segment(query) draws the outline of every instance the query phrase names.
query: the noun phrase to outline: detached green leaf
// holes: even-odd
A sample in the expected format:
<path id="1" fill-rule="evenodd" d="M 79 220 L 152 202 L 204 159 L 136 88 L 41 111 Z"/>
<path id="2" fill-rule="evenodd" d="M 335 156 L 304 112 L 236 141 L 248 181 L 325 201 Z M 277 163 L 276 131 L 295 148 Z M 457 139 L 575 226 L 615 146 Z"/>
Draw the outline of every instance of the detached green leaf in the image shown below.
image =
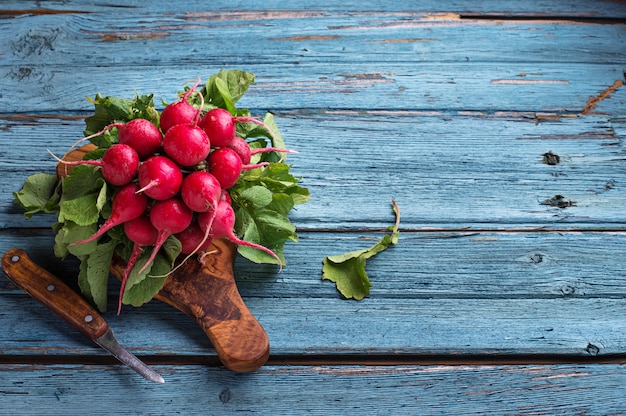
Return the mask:
<path id="1" fill-rule="evenodd" d="M 360 300 L 369 295 L 371 284 L 365 270 L 365 258 L 359 256 L 348 258 L 340 263 L 335 263 L 326 257 L 323 262 L 323 279 L 335 282 L 337 290 L 346 298 L 352 298 L 356 300 Z"/>
<path id="2" fill-rule="evenodd" d="M 381 252 L 391 245 L 398 243 L 400 215 L 396 202 L 392 200 L 393 208 L 396 219 L 394 226 L 391 227 L 391 234 L 385 235 L 375 244 L 368 248 L 354 251 L 338 255 L 326 257 L 323 261 L 322 276 L 322 280 L 329 280 L 335 283 L 338 291 L 347 299 L 351 299 L 360 300 L 369 295 L 371 283 L 365 269 L 367 259 Z"/>

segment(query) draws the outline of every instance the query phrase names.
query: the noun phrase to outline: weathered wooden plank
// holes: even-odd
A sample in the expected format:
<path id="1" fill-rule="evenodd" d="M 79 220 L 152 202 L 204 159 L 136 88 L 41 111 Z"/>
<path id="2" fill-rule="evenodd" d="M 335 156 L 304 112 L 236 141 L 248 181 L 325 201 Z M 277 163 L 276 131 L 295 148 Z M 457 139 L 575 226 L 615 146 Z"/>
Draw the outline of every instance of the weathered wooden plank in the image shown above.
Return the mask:
<path id="1" fill-rule="evenodd" d="M 305 233 L 299 243 L 288 245 L 286 254 L 289 264 L 279 275 L 273 267 L 261 267 L 239 259 L 235 271 L 242 296 L 269 334 L 274 354 L 304 355 L 319 354 L 353 354 L 366 358 L 367 354 L 434 355 L 562 354 L 584 357 L 592 355 L 623 354 L 626 349 L 623 306 L 626 264 L 622 256 L 626 243 L 625 233 L 483 233 L 477 234 L 403 233 L 400 243 L 367 263 L 373 285 L 371 296 L 361 302 L 342 300 L 331 283 L 321 280 L 321 261 L 324 256 L 369 246 L 377 235 L 351 236 L 322 233 Z M 0 283 L 0 345 L 4 356 L 106 354 L 3 279 Z M 204 334 L 189 318 L 158 302 L 138 308 L 126 308 L 120 317 L 109 311 L 106 316 L 122 342 L 134 351 L 146 355 L 211 357 L 215 354 Z M 32 257 L 59 275 L 69 278 L 77 273 L 76 263 L 62 264 L 50 254 L 52 235 L 33 235 L 29 238 L 4 232 L 1 247 L 21 246 L 32 252 Z M 111 284 L 111 311 L 115 311 L 117 285 Z"/>
<path id="2" fill-rule="evenodd" d="M 0 21 L 12 36 L 3 38 L 0 49 L 5 57 L 0 86 L 5 93 L 0 98 L 16 112 L 34 111 L 85 110 L 83 96 L 94 94 L 93 87 L 112 95 L 124 95 L 133 90 L 153 91 L 167 99 L 182 81 L 200 76 L 209 68 L 242 67 L 258 74 L 260 83 L 252 92 L 254 106 L 271 109 L 307 107 L 466 110 L 574 111 L 583 109 L 587 100 L 623 78 L 624 48 L 617 47 L 613 40 L 622 36 L 624 25 L 563 25 L 552 22 L 492 22 L 488 20 L 468 21 L 446 14 L 435 19 L 378 12 L 368 16 L 301 12 L 230 14 L 215 22 L 209 15 L 155 15 L 153 22 L 142 8 L 141 23 L 149 27 L 136 27 L 138 15 L 118 16 L 114 28 L 106 26 L 110 20 L 89 14 L 69 15 L 48 14 Z M 27 88 L 41 92 L 13 100 Z M 558 51 L 546 45 L 545 38 L 551 38 Z M 97 50 L 98 54 L 82 54 L 83 50 Z M 211 43 L 211 53 L 196 52 L 205 49 Z M 342 63 L 345 56 L 350 56 L 349 64 Z M 255 26 L 255 18 L 264 22 Z M 345 25 L 333 24 L 333 18 Z"/>
<path id="3" fill-rule="evenodd" d="M 231 415 L 250 412 L 272 415 L 280 414 L 345 415 L 357 413 L 371 415 L 399 415 L 412 414 L 429 415 L 452 414 L 476 415 L 489 414 L 621 414 L 624 410 L 621 389 L 626 381 L 622 365 L 480 366 L 390 366 L 378 367 L 356 366 L 267 367 L 251 374 L 234 374 L 220 369 L 195 366 L 156 366 L 167 381 L 161 386 L 140 379 L 129 370 L 116 366 L 57 365 L 53 366 L 0 365 L 0 396 L 4 409 L 11 409 L 11 414 L 30 415 L 41 414 L 41 408 L 52 414 L 79 415 L 96 412 L 104 414 L 157 414 L 170 413 L 216 415 Z"/>
<path id="4" fill-rule="evenodd" d="M 623 327 L 623 299 L 598 298 L 554 299 L 384 299 L 376 298 L 358 304 L 334 299 L 309 298 L 293 299 L 246 298 L 246 303 L 267 331 L 270 341 L 272 355 L 285 356 L 296 362 L 303 356 L 319 356 L 339 360 L 343 356 L 367 363 L 371 356 L 414 357 L 453 357 L 470 359 L 504 356 L 513 357 L 568 356 L 571 360 L 617 355 L 623 357 L 626 349 L 626 333 Z M 2 335 L 2 352 L 6 359 L 21 357 L 22 362 L 46 355 L 52 362 L 55 356 L 89 361 L 91 357 L 108 357 L 107 353 L 55 318 L 40 305 L 34 305 L 25 297 L 2 296 L 2 306 L 8 308 L 0 313 L 5 331 Z M 191 362 L 203 362 L 208 358 L 215 358 L 215 352 L 206 336 L 190 319 L 163 305 L 143 306 L 131 316 L 128 311 L 123 318 L 107 317 L 120 342 L 135 354 L 158 357 L 165 362 L 188 357 Z"/>
<path id="5" fill-rule="evenodd" d="M 241 11 L 217 14 L 213 12 L 168 11 L 140 9 L 134 12 L 130 10 L 112 20 L 102 17 L 112 12 L 40 15 L 0 20 L 0 31 L 12 34 L 0 40 L 0 49 L 5 51 L 3 65 L 16 71 L 48 65 L 94 66 L 111 67 L 123 62 L 125 66 L 138 66 L 225 65 L 249 65 L 260 64 L 291 65 L 295 63 L 330 63 L 341 61 L 348 53 L 353 63 L 384 62 L 390 63 L 485 62 L 603 63 L 623 65 L 626 50 L 613 42 L 624 33 L 624 24 L 584 24 L 559 20 L 507 20 L 463 18 L 459 13 L 439 13 L 412 11 L 393 12 L 386 10 L 374 12 L 329 12 L 309 10 L 256 11 Z M 96 50 L 97 54 L 84 54 L 83 50 Z M 545 42 L 546 36 L 551 39 L 550 45 Z"/>
<path id="6" fill-rule="evenodd" d="M 478 1 L 441 0 L 421 2 L 408 8 L 404 3 L 391 3 L 376 1 L 346 1 L 339 3 L 332 0 L 323 0 L 315 3 L 315 8 L 306 7 L 315 11 L 319 10 L 327 12 L 342 12 L 354 14 L 370 11 L 379 11 L 413 13 L 436 13 L 455 12 L 473 15 L 478 14 L 496 16 L 528 16 L 547 17 L 554 16 L 587 18 L 624 18 L 626 14 L 623 5 L 618 1 L 600 1 L 592 3 L 579 0 L 562 1 L 557 4 L 551 1 L 541 0 L 528 0 L 507 4 L 505 9 L 498 0 Z M 6 16 L 20 16 L 24 14 L 42 14 L 86 12 L 91 13 L 105 12 L 119 15 L 120 8 L 126 12 L 133 12 L 138 9 L 145 9 L 146 3 L 139 0 L 113 1 L 98 4 L 98 8 L 94 10 L 93 3 L 85 0 L 61 1 L 37 1 L 5 0 L 2 10 Z M 217 0 L 211 2 L 210 10 L 214 11 L 216 21 L 224 13 L 238 13 L 245 14 L 248 10 L 257 11 L 285 11 L 302 10 L 303 6 L 300 1 L 269 0 L 262 3 L 247 2 L 240 0 Z M 159 0 L 150 2 L 150 9 L 168 12 L 178 12 L 183 11 L 208 13 L 206 3 L 200 0 L 189 1 L 182 4 Z"/>
<path id="7" fill-rule="evenodd" d="M 412 298 L 419 299 L 442 298 L 521 298 L 540 299 L 547 298 L 566 299 L 595 297 L 618 298 L 625 296 L 626 262 L 620 255 L 626 247 L 626 232 L 592 232 L 570 231 L 541 232 L 479 231 L 468 230 L 452 232 L 401 232 L 400 243 L 367 263 L 373 285 L 372 298 Z M 287 267 L 279 274 L 274 266 L 255 264 L 239 257 L 235 269 L 240 290 L 246 297 L 276 298 L 334 298 L 338 297 L 331 283 L 321 281 L 321 262 L 325 256 L 368 247 L 383 235 L 372 231 L 364 231 L 357 233 L 321 232 L 300 232 L 300 242 L 286 244 Z M 0 253 L 14 247 L 22 247 L 54 273 L 73 280 L 77 274 L 77 263 L 69 259 L 63 262 L 52 255 L 53 233 L 49 231 L 4 232 L 0 233 Z M 0 280 L 0 293 L 19 294 L 20 290 L 4 278 Z M 116 290 L 112 289 L 111 294 L 115 302 Z"/>
<path id="8" fill-rule="evenodd" d="M 362 110 L 484 111 L 489 112 L 508 111 L 576 113 L 584 109 L 588 100 L 603 91 L 617 80 L 623 79 L 623 65 L 524 63 L 446 63 L 442 72 L 442 63 L 414 62 L 409 65 L 381 61 L 365 63 L 349 63 L 333 60 L 325 64 L 313 62 L 276 66 L 271 64 L 235 65 L 226 61 L 215 65 L 190 64 L 183 67 L 154 65 L 137 67 L 117 66 L 84 66 L 78 71 L 71 65 L 54 66 L 49 64 L 33 67 L 1 67 L 0 87 L 3 91 L 0 104 L 13 113 L 90 111 L 90 106 L 83 97 L 98 93 L 132 98 L 134 91 L 145 93 L 154 92 L 157 97 L 171 101 L 183 82 L 200 77 L 204 78 L 225 67 L 249 70 L 257 75 L 257 83 L 240 102 L 241 106 L 259 110 L 312 109 L 324 108 Z M 26 90 L 38 92 L 31 94 L 22 94 Z M 136 54 L 135 49 L 129 49 L 129 53 Z"/>
<path id="9" fill-rule="evenodd" d="M 393 197 L 399 202 L 404 228 L 461 227 L 575 227 L 623 229 L 624 182 L 624 156 L 620 144 L 625 136 L 607 116 L 590 114 L 569 117 L 556 114 L 518 113 L 429 113 L 406 111 L 322 111 L 317 113 L 301 112 L 277 113 L 277 122 L 289 146 L 299 150 L 299 155 L 290 156 L 294 174 L 303 178 L 302 183 L 311 190 L 311 202 L 297 207 L 291 218 L 302 228 L 330 228 L 384 227 L 390 224 L 390 202 Z M 33 173 L 53 170 L 55 163 L 46 148 L 61 156 L 82 133 L 84 124 L 80 117 L 11 116 L 0 120 L 0 144 L 2 151 L 0 186 L 0 208 L 4 213 L 0 221 L 1 227 L 49 227 L 54 220 L 51 216 L 36 217 L 30 221 L 25 220 L 19 207 L 12 203 L 12 192 L 17 191 L 27 176 Z M 560 159 L 557 165 L 548 165 L 543 155 L 550 152 Z M 561 194 L 564 200 L 550 200 Z"/>

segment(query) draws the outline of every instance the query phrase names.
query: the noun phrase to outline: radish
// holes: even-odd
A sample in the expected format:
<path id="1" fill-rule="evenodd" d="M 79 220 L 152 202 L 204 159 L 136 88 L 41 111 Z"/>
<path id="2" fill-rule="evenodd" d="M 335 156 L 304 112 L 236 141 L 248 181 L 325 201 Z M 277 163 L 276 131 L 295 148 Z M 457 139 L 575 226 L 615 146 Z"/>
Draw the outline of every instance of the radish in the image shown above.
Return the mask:
<path id="1" fill-rule="evenodd" d="M 218 181 L 215 176 L 210 173 L 202 171 L 196 171 L 188 175 L 183 181 L 181 188 L 181 196 L 186 205 L 193 211 L 198 212 L 205 212 L 212 209 L 214 210 L 221 196 L 222 190 Z"/>
<path id="2" fill-rule="evenodd" d="M 223 147 L 212 152 L 207 159 L 208 165 L 208 171 L 215 176 L 223 189 L 228 189 L 235 185 L 238 180 L 242 170 L 243 164 L 236 152 L 232 149 L 227 147 Z"/>
<path id="3" fill-rule="evenodd" d="M 178 115 L 176 106 L 170 113 L 172 120 L 166 119 L 166 125 L 167 129 L 163 141 L 163 146 L 165 153 L 182 166 L 192 166 L 197 164 L 206 159 L 211 149 L 210 141 L 205 131 L 197 125 L 200 119 L 200 114 L 201 110 L 204 106 L 204 97 L 200 93 L 201 103 L 198 110 L 189 105 L 194 111 L 193 117 L 181 116 L 178 120 L 173 117 Z M 200 81 L 199 81 L 189 90 L 185 94 L 179 103 L 186 103 L 186 98 L 194 89 Z M 172 125 L 168 124 L 180 121 L 179 123 Z"/>
<path id="4" fill-rule="evenodd" d="M 193 166 L 206 159 L 211 149 L 209 138 L 203 129 L 191 124 L 177 124 L 168 129 L 163 138 L 163 148 L 166 154 L 180 165 L 185 166 Z"/>
<path id="5" fill-rule="evenodd" d="M 140 216 L 146 211 L 148 204 L 148 199 L 145 195 L 138 193 L 139 189 L 138 185 L 131 183 L 119 189 L 114 196 L 112 202 L 112 215 L 106 220 L 95 234 L 87 239 L 69 244 L 72 245 L 83 244 L 91 242 L 103 235 L 107 231 L 115 226 L 132 220 Z"/>
<path id="6" fill-rule="evenodd" d="M 242 245 L 261 250 L 275 258 L 282 269 L 282 262 L 278 256 L 271 250 L 261 245 L 239 239 L 234 233 L 233 229 L 235 222 L 235 214 L 231 205 L 226 201 L 220 200 L 218 204 L 217 209 L 214 214 L 210 212 L 198 214 L 198 223 L 201 229 L 206 231 L 210 227 L 210 236 L 213 238 L 225 238 L 238 245 Z"/>
<path id="7" fill-rule="evenodd" d="M 178 198 L 176 197 L 161 201 L 156 201 L 150 210 L 149 214 L 151 223 L 158 231 L 158 235 L 151 255 L 144 266 L 140 269 L 139 273 L 142 273 L 154 259 L 157 253 L 167 238 L 171 235 L 179 233 L 185 230 L 191 224 L 193 217 L 192 211 Z"/>
<path id="8" fill-rule="evenodd" d="M 270 134 L 273 139 L 275 137 L 271 128 L 261 121 L 251 117 L 239 116 L 233 116 L 228 110 L 221 108 L 215 108 L 210 110 L 203 116 L 198 125 L 206 132 L 211 142 L 214 147 L 227 147 L 234 140 L 236 131 L 235 123 L 249 122 L 260 125 L 266 129 Z"/>
<path id="9" fill-rule="evenodd" d="M 180 189 L 183 178 L 182 172 L 179 166 L 169 158 L 165 156 L 157 155 L 149 158 L 140 165 L 138 173 L 139 186 L 142 188 L 137 192 L 143 192 L 148 196 L 156 200 L 166 200 L 176 195 Z"/>
<path id="10" fill-rule="evenodd" d="M 186 124 L 191 125 L 197 114 L 198 110 L 194 107 L 185 101 L 186 95 L 180 101 L 167 105 L 163 110 L 160 117 L 160 125 L 164 135 L 172 127 L 178 124 Z"/>
<path id="11" fill-rule="evenodd" d="M 200 121 L 198 125 L 205 131 L 211 142 L 214 147 L 225 147 L 229 145 L 235 136 L 235 120 L 229 111 L 221 108 L 215 108 L 208 111 Z"/>
<path id="12" fill-rule="evenodd" d="M 221 200 L 228 202 L 228 204 L 232 205 L 232 199 L 229 192 L 227 190 L 223 189 L 222 190 L 220 197 L 220 201 Z"/>
<path id="13" fill-rule="evenodd" d="M 235 136 L 231 143 L 226 147 L 228 147 L 235 151 L 241 160 L 243 164 L 249 164 L 251 159 L 252 153 L 251 149 L 248 143 L 241 137 Z"/>
<path id="14" fill-rule="evenodd" d="M 139 167 L 139 157 L 136 151 L 131 147 L 125 144 L 114 144 L 107 149 L 103 154 L 101 160 L 90 160 L 68 161 L 58 158 L 53 155 L 59 162 L 68 165 L 76 165 L 85 164 L 99 166 L 102 168 L 102 175 L 107 182 L 115 186 L 122 186 L 128 184 L 136 177 Z"/>
<path id="15" fill-rule="evenodd" d="M 196 212 L 201 212 L 205 214 L 204 224 L 205 222 L 204 232 L 195 221 L 185 230 L 181 233 L 177 235 L 183 245 L 182 253 L 189 255 L 181 262 L 181 264 L 198 251 L 205 251 L 210 246 L 212 239 L 209 234 L 210 232 L 210 223 L 212 223 L 218 204 L 223 192 L 217 179 L 210 173 L 203 171 L 197 171 L 188 175 L 184 180 L 181 189 L 181 196 L 185 204 L 192 210 Z"/>
<path id="16" fill-rule="evenodd" d="M 187 98 L 195 89 L 200 82 L 199 79 L 193 87 L 192 87 L 183 95 L 179 101 L 170 104 L 165 107 L 161 113 L 160 118 L 160 126 L 164 134 L 172 127 L 178 124 L 196 125 L 204 102 L 204 98 L 201 94 L 202 105 L 197 109 L 186 102 Z"/>
<path id="17" fill-rule="evenodd" d="M 116 123 L 109 126 L 109 128 L 114 127 L 118 127 L 118 142 L 124 144 L 128 145 L 135 149 L 142 160 L 154 154 L 160 149 L 162 142 L 162 136 L 161 132 L 157 126 L 147 119 L 138 118 L 130 121 L 124 124 L 120 123 Z"/>
<path id="18" fill-rule="evenodd" d="M 133 243 L 133 248 L 126 265 L 120 288 L 117 314 L 119 315 L 121 311 L 123 296 L 128 278 L 135 264 L 145 247 L 155 244 L 158 236 L 158 232 L 151 222 L 148 216 L 144 214 L 133 220 L 124 223 L 124 233 Z"/>
<path id="19" fill-rule="evenodd" d="M 235 150 L 234 150 L 229 147 L 223 147 L 212 152 L 207 159 L 207 165 L 209 172 L 215 176 L 223 189 L 228 189 L 235 185 L 238 180 L 240 175 L 243 170 L 248 170 L 269 165 L 269 162 L 263 162 L 256 164 L 243 164 L 241 159 Z"/>
<path id="20" fill-rule="evenodd" d="M 181 243 L 182 248 L 181 251 L 182 254 L 192 254 L 199 251 L 207 251 L 209 248 L 213 239 L 205 238 L 205 232 L 200 227 L 196 221 L 192 221 L 189 227 L 179 233 L 175 234 L 175 236 Z"/>
<path id="21" fill-rule="evenodd" d="M 139 167 L 139 154 L 130 146 L 121 143 L 113 145 L 106 150 L 102 157 L 102 174 L 105 180 L 116 186 L 122 186 L 128 184 L 136 177 Z"/>

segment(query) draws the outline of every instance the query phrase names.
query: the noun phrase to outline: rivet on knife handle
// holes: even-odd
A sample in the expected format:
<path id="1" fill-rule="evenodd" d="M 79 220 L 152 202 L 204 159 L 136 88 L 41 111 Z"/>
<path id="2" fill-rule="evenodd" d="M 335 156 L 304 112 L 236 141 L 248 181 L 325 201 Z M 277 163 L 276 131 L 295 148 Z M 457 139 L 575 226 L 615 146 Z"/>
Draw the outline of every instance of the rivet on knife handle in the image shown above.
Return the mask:
<path id="1" fill-rule="evenodd" d="M 124 363 L 128 365 L 148 380 L 163 383 L 162 377 L 149 368 L 136 357 L 126 350 L 115 340 L 109 327 L 104 318 L 79 295 L 58 278 L 32 261 L 26 252 L 21 249 L 15 248 L 6 252 L 2 258 L 2 267 L 7 277 L 28 294 L 39 301 L 83 334 L 110 352 Z"/>

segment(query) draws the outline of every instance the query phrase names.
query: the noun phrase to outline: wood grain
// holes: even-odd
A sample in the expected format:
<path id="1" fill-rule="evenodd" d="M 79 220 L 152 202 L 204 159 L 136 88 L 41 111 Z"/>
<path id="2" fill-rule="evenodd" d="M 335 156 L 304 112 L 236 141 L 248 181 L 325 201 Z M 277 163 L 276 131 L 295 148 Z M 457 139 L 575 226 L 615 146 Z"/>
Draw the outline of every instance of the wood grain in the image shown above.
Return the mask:
<path id="1" fill-rule="evenodd" d="M 291 217 L 298 228 L 319 229 L 387 227 L 393 220 L 390 201 L 394 197 L 402 209 L 403 229 L 462 228 L 549 228 L 624 229 L 623 205 L 626 199 L 625 188 L 619 185 L 624 163 L 619 126 L 616 119 L 603 115 L 568 116 L 516 113 L 490 114 L 432 114 L 410 111 L 337 111 L 323 110 L 316 114 L 299 112 L 275 115 L 277 122 L 287 142 L 301 154 L 288 156 L 294 172 L 311 191 L 312 200 L 294 210 Z M 1 119 L 0 140 L 11 145 L 8 157 L 0 161 L 4 173 L 0 188 L 7 197 L 0 199 L 0 207 L 6 212 L 0 219 L 3 226 L 18 227 L 49 226 L 51 219 L 42 215 L 27 222 L 10 196 L 27 175 L 52 169 L 56 162 L 45 149 L 61 156 L 80 135 L 85 123 L 79 118 L 68 120 L 58 116 L 43 117 L 35 115 L 29 118 L 18 117 Z M 573 204 L 562 208 L 545 202 L 559 194 Z M 549 151 L 561 158 L 557 165 L 547 165 L 542 158 Z M 50 142 L 50 137 L 68 137 L 67 141 Z"/>
<path id="2" fill-rule="evenodd" d="M 624 401 L 618 393 L 626 381 L 622 365 L 436 366 L 355 366 L 267 367 L 243 377 L 216 369 L 199 366 L 156 366 L 169 382 L 161 386 L 137 382 L 127 370 L 114 366 L 65 365 L 37 366 L 0 364 L 0 389 L 3 393 L 3 403 L 19 414 L 31 414 L 33 408 L 70 415 L 78 415 L 93 410 L 93 402 L 109 402 L 107 413 L 125 413 L 130 409 L 139 414 L 171 412 L 236 415 L 254 410 L 263 414 L 311 414 L 316 415 L 339 414 L 412 414 L 429 415 L 452 414 L 476 415 L 493 414 L 622 414 Z M 88 396 L 80 386 L 88 386 L 98 379 L 98 390 Z M 116 400 L 107 400 L 104 394 L 113 394 Z M 56 382 L 50 384 L 51 375 Z M 151 399 L 138 401 L 138 397 Z"/>
<path id="3" fill-rule="evenodd" d="M 299 357 L 351 355 L 367 362 L 369 354 L 400 356 L 453 356 L 496 357 L 500 355 L 558 355 L 570 357 L 609 357 L 626 351 L 626 337 L 622 323 L 626 265 L 622 253 L 626 243 L 624 232 L 467 232 L 402 233 L 399 244 L 369 261 L 368 270 L 373 285 L 371 296 L 360 302 L 341 300 L 331 283 L 320 279 L 322 257 L 369 246 L 381 234 L 369 232 L 355 234 L 310 232 L 302 234 L 300 242 L 287 244 L 285 255 L 289 263 L 279 275 L 272 266 L 260 266 L 240 258 L 236 261 L 234 270 L 239 290 L 249 309 L 264 327 L 272 341 L 272 354 Z M 158 353 L 165 360 L 180 357 L 215 357 L 215 353 L 202 330 L 185 315 L 154 302 L 139 308 L 127 308 L 119 318 L 115 315 L 118 286 L 112 283 L 110 297 L 111 311 L 105 315 L 123 344 L 138 355 Z M 32 304 L 27 314 L 11 312 L 24 307 L 25 297 L 5 279 L 0 282 L 1 317 L 8 331 L 0 334 L 4 355 L 26 356 L 39 354 L 63 356 L 100 353 Z M 1 233 L 0 248 L 29 240 L 33 257 L 64 273 L 70 283 L 78 268 L 55 259 L 50 250 L 53 234 L 46 230 L 39 234 Z M 36 340 L 36 348 L 23 342 L 24 338 Z"/>

